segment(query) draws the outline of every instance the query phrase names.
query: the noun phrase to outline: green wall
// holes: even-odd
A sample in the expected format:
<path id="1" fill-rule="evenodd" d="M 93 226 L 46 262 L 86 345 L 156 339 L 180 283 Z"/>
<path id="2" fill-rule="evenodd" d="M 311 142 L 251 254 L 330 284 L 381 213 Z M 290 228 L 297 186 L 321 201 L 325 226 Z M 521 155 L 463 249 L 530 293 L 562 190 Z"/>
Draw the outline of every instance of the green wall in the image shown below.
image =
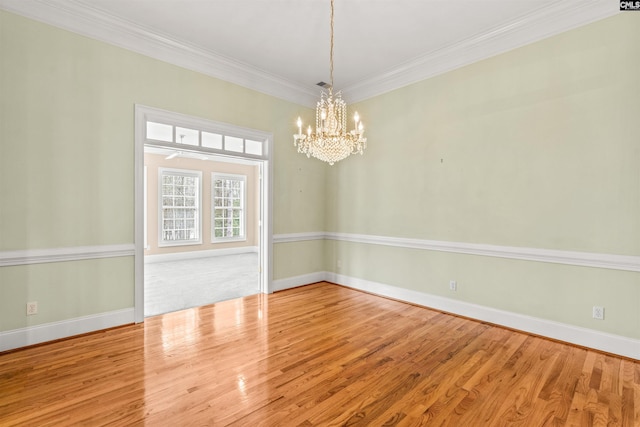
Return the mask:
<path id="1" fill-rule="evenodd" d="M 635 123 L 640 115 L 640 16 L 627 12 L 359 103 L 357 107 L 367 126 L 368 150 L 331 167 L 298 154 L 292 144 L 295 118 L 302 112 L 310 123 L 311 111 L 297 105 L 100 42 L 0 11 L 0 251 L 134 243 L 134 103 L 271 132 L 274 136 L 274 234 L 326 231 L 519 247 L 640 256 L 640 131 Z M 640 273 L 345 242 L 315 240 L 274 245 L 274 279 L 284 279 L 324 270 L 439 296 L 638 339 L 640 335 Z M 133 257 L 0 267 L 0 332 L 133 306 Z M 26 318 L 23 305 L 30 300 L 39 300 L 39 315 Z M 590 317 L 593 304 L 606 306 L 606 321 L 595 321 Z M 447 291 L 450 279 L 458 280 L 458 293 Z"/>
<path id="2" fill-rule="evenodd" d="M 640 42 L 640 14 L 624 13 L 359 103 L 356 107 L 367 124 L 369 147 L 365 155 L 337 165 L 327 176 L 327 189 L 334 189 L 326 205 L 327 231 L 444 241 L 635 256 L 640 256 Z M 342 274 L 527 315 L 640 339 L 640 273 L 341 242 L 327 243 L 326 269 Z M 592 305 L 605 305 L 606 321 L 594 321 L 591 316 Z M 458 293 L 448 291 L 449 280 L 458 280 Z"/>
<path id="3" fill-rule="evenodd" d="M 312 115 L 309 109 L 138 54 L 9 13 L 0 10 L 0 251 L 122 244 L 134 243 L 134 103 L 271 132 L 274 136 L 274 234 L 315 231 L 324 229 L 323 195 L 326 166 L 318 162 L 312 162 L 294 151 L 292 136 L 298 114 Z M 132 307 L 134 290 L 133 257 L 7 267 L 0 267 L 0 331 Z M 305 245 L 305 251 L 292 251 L 284 261 L 276 255 L 274 262 L 275 278 L 289 277 L 293 265 L 306 262 L 308 256 L 323 258 L 323 247 Z M 34 300 L 39 301 L 39 315 L 25 316 L 25 303 Z"/>
<path id="4" fill-rule="evenodd" d="M 134 264 L 133 257 L 112 258 L 0 267 L 0 310 L 3 330 L 12 330 L 40 324 L 81 317 L 134 306 L 132 277 L 134 273 Z M 26 301 L 38 301 L 38 314 L 34 316 L 25 316 L 25 305 Z"/>

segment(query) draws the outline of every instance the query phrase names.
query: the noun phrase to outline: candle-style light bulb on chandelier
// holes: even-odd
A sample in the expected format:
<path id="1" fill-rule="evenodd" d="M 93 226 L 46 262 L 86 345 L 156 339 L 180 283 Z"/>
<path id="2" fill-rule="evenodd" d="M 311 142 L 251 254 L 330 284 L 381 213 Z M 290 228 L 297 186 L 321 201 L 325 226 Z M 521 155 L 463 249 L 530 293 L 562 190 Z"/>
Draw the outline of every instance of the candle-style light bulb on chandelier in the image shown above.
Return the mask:
<path id="1" fill-rule="evenodd" d="M 316 112 L 316 127 L 314 132 L 309 124 L 305 135 L 302 131 L 302 121 L 299 116 L 297 120 L 298 133 L 294 135 L 294 144 L 297 148 L 299 153 L 305 153 L 308 158 L 312 156 L 320 160 L 327 162 L 331 165 L 353 154 L 362 153 L 366 147 L 366 138 L 363 137 L 364 127 L 357 112 L 353 115 L 354 126 L 351 131 L 347 131 L 347 104 L 342 100 L 340 92 L 333 94 L 333 77 L 334 63 L 333 59 L 334 43 L 334 0 L 331 0 L 330 43 L 330 84 L 327 92 L 322 91 L 320 99 L 317 103 Z"/>

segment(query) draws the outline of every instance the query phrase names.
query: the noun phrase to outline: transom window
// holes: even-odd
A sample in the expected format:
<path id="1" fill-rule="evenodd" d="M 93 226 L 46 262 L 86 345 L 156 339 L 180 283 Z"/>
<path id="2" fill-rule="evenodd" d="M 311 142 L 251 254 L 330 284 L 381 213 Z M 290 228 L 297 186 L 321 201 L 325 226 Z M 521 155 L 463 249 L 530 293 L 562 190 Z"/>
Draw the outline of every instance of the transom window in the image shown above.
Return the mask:
<path id="1" fill-rule="evenodd" d="M 159 168 L 159 195 L 158 199 L 160 216 L 159 221 L 159 246 L 166 246 L 202 243 L 201 232 L 201 171 L 195 171 Z"/>
<path id="2" fill-rule="evenodd" d="M 192 147 L 198 147 L 235 155 L 240 154 L 247 155 L 253 157 L 265 157 L 265 141 L 244 138 L 236 136 L 230 135 L 222 129 L 215 131 L 207 131 L 198 129 L 151 121 L 146 121 L 145 138 L 149 141 L 154 141 L 162 143 L 172 143 L 184 145 L 185 148 Z"/>
<path id="3" fill-rule="evenodd" d="M 212 241 L 216 242 L 234 240 L 246 240 L 246 219 L 245 202 L 246 176 L 242 175 L 216 174 L 212 174 L 212 221 L 213 225 L 212 230 Z"/>

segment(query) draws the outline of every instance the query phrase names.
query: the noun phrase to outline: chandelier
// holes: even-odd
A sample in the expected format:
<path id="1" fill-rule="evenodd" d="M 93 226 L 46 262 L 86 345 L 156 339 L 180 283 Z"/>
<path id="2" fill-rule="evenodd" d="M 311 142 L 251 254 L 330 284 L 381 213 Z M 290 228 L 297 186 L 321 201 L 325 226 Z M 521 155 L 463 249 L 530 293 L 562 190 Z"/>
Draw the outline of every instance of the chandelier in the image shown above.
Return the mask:
<path id="1" fill-rule="evenodd" d="M 299 152 L 326 162 L 331 165 L 355 153 L 363 154 L 366 144 L 366 138 L 363 137 L 364 127 L 357 112 L 354 115 L 354 126 L 351 131 L 347 131 L 347 103 L 341 99 L 341 92 L 333 93 L 333 76 L 334 64 L 333 60 L 334 40 L 334 0 L 331 0 L 330 51 L 330 85 L 318 84 L 328 88 L 328 93 L 323 91 L 316 107 L 316 123 L 315 132 L 308 126 L 306 134 L 302 134 L 302 121 L 299 116 L 297 120 L 298 133 L 294 135 L 294 144 Z"/>

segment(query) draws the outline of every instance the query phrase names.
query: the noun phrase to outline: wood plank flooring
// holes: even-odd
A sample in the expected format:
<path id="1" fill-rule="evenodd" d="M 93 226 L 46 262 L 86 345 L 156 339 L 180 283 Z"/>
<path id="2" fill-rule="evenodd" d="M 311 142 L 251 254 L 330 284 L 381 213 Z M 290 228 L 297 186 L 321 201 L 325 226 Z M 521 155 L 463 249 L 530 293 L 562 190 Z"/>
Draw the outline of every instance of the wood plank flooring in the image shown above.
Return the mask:
<path id="1" fill-rule="evenodd" d="M 325 283 L 321 283 L 268 295 L 257 295 L 146 319 L 144 324 L 122 327 L 0 355 L 0 425 L 57 426 L 75 425 L 224 426 L 575 426 L 640 426 L 640 362 L 575 347 Z"/>

